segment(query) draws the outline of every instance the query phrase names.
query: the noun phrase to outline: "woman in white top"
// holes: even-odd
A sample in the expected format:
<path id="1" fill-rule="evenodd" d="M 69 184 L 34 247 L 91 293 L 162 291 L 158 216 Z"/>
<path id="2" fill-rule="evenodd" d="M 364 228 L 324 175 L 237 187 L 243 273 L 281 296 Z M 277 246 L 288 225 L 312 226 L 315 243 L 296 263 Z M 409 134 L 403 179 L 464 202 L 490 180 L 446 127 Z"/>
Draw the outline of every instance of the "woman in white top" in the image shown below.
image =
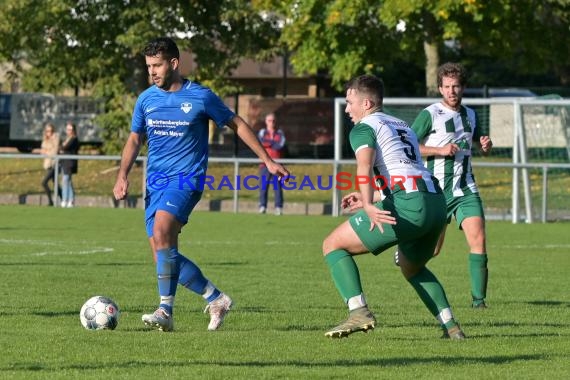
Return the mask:
<path id="1" fill-rule="evenodd" d="M 43 155 L 52 156 L 44 158 L 43 167 L 45 170 L 45 174 L 42 183 L 42 187 L 43 187 L 47 197 L 49 206 L 53 206 L 52 191 L 49 186 L 49 182 L 51 181 L 55 183 L 55 161 L 53 156 L 57 155 L 59 147 L 59 137 L 57 133 L 55 133 L 55 128 L 53 124 L 47 123 L 44 129 L 43 137 L 41 145 L 41 154 Z M 58 189 L 59 196 L 61 197 L 61 189 Z"/>

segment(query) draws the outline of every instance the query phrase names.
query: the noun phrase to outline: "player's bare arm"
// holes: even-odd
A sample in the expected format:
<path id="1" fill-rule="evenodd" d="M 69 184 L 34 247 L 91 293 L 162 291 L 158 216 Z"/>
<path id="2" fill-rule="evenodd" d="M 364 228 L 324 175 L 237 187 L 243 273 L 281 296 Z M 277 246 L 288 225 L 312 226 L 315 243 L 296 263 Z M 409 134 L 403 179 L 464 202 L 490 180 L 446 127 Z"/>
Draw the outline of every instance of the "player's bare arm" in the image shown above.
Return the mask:
<path id="1" fill-rule="evenodd" d="M 264 163 L 267 167 L 270 173 L 277 175 L 279 179 L 288 177 L 290 173 L 284 166 L 274 161 L 268 154 L 259 141 L 257 137 L 251 128 L 240 116 L 237 115 L 232 119 L 227 124 L 240 138 Z"/>
<path id="2" fill-rule="evenodd" d="M 116 200 L 120 200 L 125 199 L 128 194 L 128 188 L 129 184 L 128 179 L 128 175 L 139 153 L 142 143 L 142 135 L 132 132 L 131 132 L 123 149 L 120 166 L 117 176 L 116 182 L 114 186 L 113 193 Z"/>
<path id="3" fill-rule="evenodd" d="M 374 190 L 372 180 L 372 162 L 374 162 L 375 151 L 371 148 L 361 148 L 356 152 L 357 170 L 357 176 L 371 179 L 367 183 L 360 186 L 360 190 L 362 207 L 366 212 L 371 222 L 370 231 L 374 230 L 374 226 L 378 226 L 379 229 L 383 234 L 384 230 L 381 223 L 396 225 L 396 219 L 391 215 L 390 211 L 380 209 L 374 206 Z"/>
<path id="4" fill-rule="evenodd" d="M 419 144 L 421 156 L 452 156 L 457 153 L 460 149 L 458 145 L 454 143 L 448 143 L 442 147 L 428 146 L 423 144 Z"/>

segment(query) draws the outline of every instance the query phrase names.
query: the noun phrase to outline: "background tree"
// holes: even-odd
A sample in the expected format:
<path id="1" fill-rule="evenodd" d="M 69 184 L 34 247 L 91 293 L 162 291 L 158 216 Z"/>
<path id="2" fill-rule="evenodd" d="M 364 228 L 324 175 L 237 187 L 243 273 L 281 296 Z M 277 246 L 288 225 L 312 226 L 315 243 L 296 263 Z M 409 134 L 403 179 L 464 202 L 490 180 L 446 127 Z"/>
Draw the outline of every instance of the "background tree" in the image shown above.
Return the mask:
<path id="1" fill-rule="evenodd" d="M 400 39 L 395 29 L 391 29 L 381 23 L 375 13 L 379 2 L 374 0 L 312 0 L 306 1 L 288 0 L 284 1 L 270 0 L 259 0 L 253 2 L 256 9 L 274 15 L 281 20 L 282 35 L 281 41 L 291 53 L 290 60 L 296 72 L 315 75 L 321 70 L 327 70 L 332 82 L 337 88 L 356 73 L 381 73 L 403 58 L 402 51 L 399 47 Z"/>
<path id="2" fill-rule="evenodd" d="M 540 85 L 556 83 L 567 86 L 570 82 L 570 45 L 567 40 L 570 35 L 570 1 L 566 0 L 504 0 L 495 2 L 490 1 L 478 6 L 478 17 L 472 19 L 469 28 L 471 32 L 461 34 L 461 48 L 467 64 L 472 66 L 473 80 L 483 83 L 489 80 L 493 83 L 509 80 L 513 83 L 523 81 Z"/>
<path id="3" fill-rule="evenodd" d="M 205 0 L 148 2 L 139 0 L 109 0 L 105 1 L 87 0 L 2 0 L 2 17 L 0 21 L 0 59 L 12 63 L 21 76 L 24 90 L 49 92 L 57 94 L 71 89 L 75 92 L 86 91 L 107 100 L 107 113 L 98 120 L 105 130 L 105 152 L 116 153 L 124 136 L 128 132 L 133 100 L 139 92 L 148 86 L 148 75 L 140 52 L 146 41 L 159 36 L 169 36 L 177 40 L 181 49 L 192 51 L 197 67 L 191 78 L 210 86 L 222 96 L 238 91 L 229 78 L 231 72 L 243 57 L 266 59 L 273 54 L 277 32 L 271 18 L 257 16 L 251 9 L 249 0 L 233 0 L 211 1 Z"/>
<path id="4" fill-rule="evenodd" d="M 379 10 L 379 17 L 390 26 L 404 22 L 406 26 L 406 38 L 422 36 L 425 57 L 426 85 L 428 94 L 436 94 L 436 70 L 442 56 L 462 61 L 471 69 L 472 75 L 471 82 L 480 84 L 501 82 L 517 73 L 519 77 L 524 76 L 543 75 L 549 71 L 555 74 L 563 85 L 569 82 L 570 65 L 568 59 L 570 48 L 567 39 L 570 21 L 570 3 L 566 0 L 502 0 L 490 1 L 468 0 L 450 0 L 402 2 L 395 0 L 386 0 Z M 505 71 L 510 72 L 510 76 L 505 76 Z"/>
<path id="5" fill-rule="evenodd" d="M 414 96 L 435 93 L 435 70 L 442 60 L 457 60 L 465 63 L 472 73 L 471 84 L 509 85 L 529 78 L 544 83 L 570 84 L 570 45 L 568 41 L 570 18 L 570 2 L 566 0 L 291 0 L 191 0 L 182 2 L 175 0 L 154 1 L 132 0 L 0 0 L 2 12 L 0 19 L 0 61 L 12 63 L 14 68 L 10 75 L 21 78 L 24 90 L 60 93 L 71 90 L 76 93 L 88 92 L 106 99 L 107 113 L 98 120 L 105 129 L 105 152 L 116 153 L 129 129 L 132 104 L 136 95 L 148 86 L 148 77 L 140 51 L 149 39 L 162 35 L 174 37 L 183 50 L 192 51 L 198 68 L 191 75 L 224 96 L 238 91 L 229 76 L 243 58 L 266 59 L 287 50 L 295 72 L 319 76 L 325 72 L 338 90 L 349 77 L 363 73 L 377 74 L 387 79 L 388 96 Z"/>
<path id="6" fill-rule="evenodd" d="M 403 80 L 409 97 L 417 88 L 416 70 L 424 72 L 423 89 L 420 94 L 437 95 L 436 76 L 437 67 L 445 59 L 461 60 L 474 74 L 475 82 L 485 83 L 492 78 L 495 85 L 505 85 L 504 80 L 516 73 L 523 75 L 541 75 L 554 72 L 561 84 L 568 83 L 570 45 L 567 40 L 569 29 L 569 0 L 419 0 L 410 1 L 392 0 L 336 0 L 332 1 L 310 0 L 258 0 L 253 2 L 258 10 L 276 13 L 283 21 L 282 40 L 292 52 L 292 63 L 297 71 L 315 74 L 323 70 L 330 73 L 332 82 L 338 88 L 348 78 L 359 73 L 373 73 L 397 79 L 387 87 L 399 86 Z M 508 71 L 511 75 L 493 76 L 493 71 L 483 70 L 493 67 Z"/>

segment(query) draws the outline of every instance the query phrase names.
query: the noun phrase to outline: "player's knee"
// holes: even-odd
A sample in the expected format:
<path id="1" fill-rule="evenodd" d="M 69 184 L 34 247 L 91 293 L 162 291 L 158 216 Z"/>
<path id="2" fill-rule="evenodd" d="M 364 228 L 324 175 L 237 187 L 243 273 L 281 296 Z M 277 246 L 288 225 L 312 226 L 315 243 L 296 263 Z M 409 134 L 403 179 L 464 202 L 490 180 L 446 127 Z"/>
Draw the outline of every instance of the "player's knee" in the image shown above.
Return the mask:
<path id="1" fill-rule="evenodd" d="M 153 236 L 154 246 L 158 248 L 159 247 L 168 247 L 170 242 L 169 241 L 169 232 L 155 226 L 153 230 Z"/>
<path id="2" fill-rule="evenodd" d="M 401 272 L 404 277 L 408 281 L 415 276 L 421 271 L 422 271 L 425 266 L 426 262 L 424 259 L 419 262 L 413 262 L 408 259 L 403 253 L 400 256 L 399 264 Z"/>
<path id="3" fill-rule="evenodd" d="M 325 256 L 329 253 L 336 249 L 334 242 L 335 242 L 334 236 L 331 234 L 324 239 L 322 246 L 322 252 L 323 256 Z"/>
<path id="4" fill-rule="evenodd" d="M 483 252 L 485 249 L 486 244 L 486 240 L 484 231 L 480 231 L 473 235 L 472 235 L 469 241 L 470 248 L 472 252 Z"/>

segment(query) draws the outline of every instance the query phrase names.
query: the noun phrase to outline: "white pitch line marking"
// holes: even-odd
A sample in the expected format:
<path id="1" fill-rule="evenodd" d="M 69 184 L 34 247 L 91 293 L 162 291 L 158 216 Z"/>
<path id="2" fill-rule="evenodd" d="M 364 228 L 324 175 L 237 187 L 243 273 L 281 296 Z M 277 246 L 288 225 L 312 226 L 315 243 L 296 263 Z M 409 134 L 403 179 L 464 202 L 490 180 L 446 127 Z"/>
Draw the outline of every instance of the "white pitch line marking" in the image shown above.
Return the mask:
<path id="1" fill-rule="evenodd" d="M 90 250 L 72 251 L 49 252 L 39 252 L 30 254 L 27 256 L 46 256 L 67 255 L 85 255 L 101 253 L 109 253 L 114 251 L 114 248 L 102 247 L 98 247 Z"/>

